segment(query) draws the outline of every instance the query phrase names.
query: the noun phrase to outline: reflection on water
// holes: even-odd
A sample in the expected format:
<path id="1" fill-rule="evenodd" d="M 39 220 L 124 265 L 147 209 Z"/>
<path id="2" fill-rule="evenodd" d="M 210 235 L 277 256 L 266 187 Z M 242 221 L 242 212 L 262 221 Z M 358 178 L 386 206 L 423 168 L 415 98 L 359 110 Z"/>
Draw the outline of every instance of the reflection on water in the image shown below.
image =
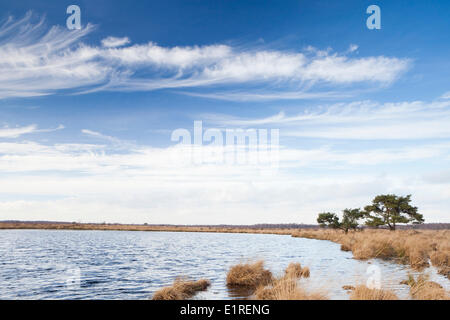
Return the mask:
<path id="1" fill-rule="evenodd" d="M 299 280 L 306 289 L 325 291 L 331 299 L 348 299 L 348 294 L 341 286 L 365 283 L 370 275 L 366 273 L 370 265 L 379 267 L 382 287 L 394 290 L 401 298 L 408 298 L 408 286 L 399 284 L 411 270 L 406 266 L 379 260 L 363 261 L 352 259 L 352 253 L 340 251 L 340 246 L 331 242 L 277 235 L 161 232 L 91 231 L 54 230 L 0 230 L 0 299 L 148 299 L 159 287 L 170 285 L 177 276 L 187 276 L 195 279 L 204 278 L 211 280 L 212 285 L 208 291 L 198 294 L 194 299 L 231 299 L 246 297 L 249 293 L 226 288 L 226 273 L 231 265 L 249 260 L 264 259 L 268 268 L 278 276 L 290 262 L 298 262 L 311 269 L 311 278 Z M 450 281 L 431 268 L 427 271 L 433 280 L 450 290 Z"/>
<path id="2" fill-rule="evenodd" d="M 228 292 L 228 296 L 232 299 L 241 300 L 245 300 L 247 299 L 253 294 L 254 290 L 253 288 L 245 287 L 227 286 Z"/>

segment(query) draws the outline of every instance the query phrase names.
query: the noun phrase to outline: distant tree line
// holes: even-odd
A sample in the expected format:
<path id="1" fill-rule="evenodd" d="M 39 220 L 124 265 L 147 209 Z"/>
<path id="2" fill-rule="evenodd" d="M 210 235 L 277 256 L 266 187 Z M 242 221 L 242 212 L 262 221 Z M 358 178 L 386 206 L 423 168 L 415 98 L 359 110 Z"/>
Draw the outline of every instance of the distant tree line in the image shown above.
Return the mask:
<path id="1" fill-rule="evenodd" d="M 397 229 L 398 224 L 411 224 L 416 225 L 424 223 L 424 219 L 422 214 L 418 213 L 418 208 L 410 205 L 411 199 L 411 194 L 404 197 L 391 194 L 379 195 L 375 197 L 370 205 L 365 206 L 363 210 L 359 208 L 355 209 L 347 209 L 343 210 L 341 219 L 336 213 L 327 212 L 319 213 L 317 221 L 321 227 L 325 227 L 343 230 L 346 234 L 350 230 L 356 230 L 361 228 L 359 221 L 363 220 L 366 227 L 386 227 L 393 231 Z"/>

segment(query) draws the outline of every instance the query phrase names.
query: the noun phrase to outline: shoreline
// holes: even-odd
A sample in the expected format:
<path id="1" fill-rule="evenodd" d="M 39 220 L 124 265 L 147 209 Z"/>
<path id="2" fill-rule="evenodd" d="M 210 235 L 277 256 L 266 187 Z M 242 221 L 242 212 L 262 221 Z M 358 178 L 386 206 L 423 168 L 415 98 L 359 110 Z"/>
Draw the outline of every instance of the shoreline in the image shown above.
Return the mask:
<path id="1" fill-rule="evenodd" d="M 245 227 L 223 227 L 219 226 L 215 227 L 211 226 L 207 227 L 199 226 L 171 226 L 149 225 L 137 225 L 115 224 L 65 223 L 43 223 L 21 222 L 0 222 L 0 230 L 77 230 L 92 231 L 96 230 L 103 231 L 135 231 L 158 232 L 194 232 L 217 233 L 230 233 L 263 234 L 290 235 L 299 230 L 314 229 L 310 227 L 304 228 L 269 228 Z"/>
<path id="2" fill-rule="evenodd" d="M 47 222 L 19 221 L 0 221 L 0 230 L 28 229 L 31 230 L 91 230 L 114 231 L 136 231 L 159 232 L 197 232 L 220 233 L 242 233 L 263 234 L 292 235 L 299 231 L 325 230 L 318 225 L 304 224 L 267 224 L 245 225 L 186 225 L 130 224 L 108 223 L 93 223 Z M 399 226 L 398 231 L 414 230 L 421 231 L 429 231 L 450 230 L 450 223 L 430 223 L 419 226 Z M 377 229 L 367 228 L 367 230 L 387 230 L 383 228 Z M 269 227 L 272 225 L 277 227 Z"/>

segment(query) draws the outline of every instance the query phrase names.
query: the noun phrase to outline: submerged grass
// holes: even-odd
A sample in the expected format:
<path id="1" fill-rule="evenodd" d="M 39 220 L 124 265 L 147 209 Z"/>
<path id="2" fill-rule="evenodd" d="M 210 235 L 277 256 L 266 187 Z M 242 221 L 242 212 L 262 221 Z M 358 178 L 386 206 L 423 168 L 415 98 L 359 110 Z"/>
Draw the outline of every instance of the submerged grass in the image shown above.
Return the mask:
<path id="1" fill-rule="evenodd" d="M 210 280 L 202 279 L 197 281 L 193 281 L 183 278 L 177 278 L 174 282 L 172 286 L 163 288 L 155 292 L 151 300 L 184 300 L 190 298 L 196 294 L 197 292 L 204 291 L 210 286 Z"/>

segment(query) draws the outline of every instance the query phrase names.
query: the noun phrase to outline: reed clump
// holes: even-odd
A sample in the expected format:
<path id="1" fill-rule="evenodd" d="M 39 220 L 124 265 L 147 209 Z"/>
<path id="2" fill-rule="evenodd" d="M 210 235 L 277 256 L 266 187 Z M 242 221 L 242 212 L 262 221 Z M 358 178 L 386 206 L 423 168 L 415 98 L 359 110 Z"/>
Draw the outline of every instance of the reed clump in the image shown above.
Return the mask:
<path id="1" fill-rule="evenodd" d="M 404 281 L 410 286 L 410 293 L 412 298 L 416 300 L 450 300 L 450 297 L 443 287 L 439 284 L 435 282 L 429 280 L 429 277 L 424 275 L 419 275 L 416 280 L 413 276 L 409 275 L 408 280 Z"/>
<path id="2" fill-rule="evenodd" d="M 306 278 L 310 276 L 310 271 L 308 267 L 302 267 L 300 263 L 290 263 L 281 277 L 275 278 L 269 270 L 265 269 L 263 261 L 258 261 L 254 263 L 242 263 L 231 267 L 227 275 L 227 285 L 231 288 L 241 287 L 250 289 L 252 298 L 259 300 L 321 300 L 326 299 L 326 295 L 319 293 L 307 293 L 304 289 L 299 286 L 298 281 L 301 278 Z"/>
<path id="3" fill-rule="evenodd" d="M 192 297 L 197 293 L 201 291 L 205 291 L 210 285 L 210 281 L 205 279 L 201 279 L 197 281 L 193 281 L 183 278 L 177 278 L 174 282 L 172 286 L 163 288 L 155 292 L 151 300 L 185 300 Z"/>
<path id="4" fill-rule="evenodd" d="M 319 292 L 309 293 L 299 286 L 298 280 L 301 278 L 306 278 L 310 277 L 310 271 L 308 267 L 302 267 L 300 263 L 290 263 L 281 277 L 276 278 L 272 278 L 271 282 L 267 284 L 262 284 L 257 287 L 253 297 L 258 300 L 326 300 L 327 298 L 325 294 Z"/>
<path id="5" fill-rule="evenodd" d="M 258 300 L 327 300 L 327 296 L 324 294 L 319 292 L 309 293 L 299 286 L 298 282 L 298 278 L 292 275 L 284 275 L 283 277 L 274 280 L 270 285 L 266 286 L 262 286 L 258 287 L 254 294 L 254 298 Z"/>
<path id="6" fill-rule="evenodd" d="M 273 278 L 272 273 L 268 270 L 264 268 L 264 261 L 258 261 L 254 263 L 242 263 L 231 267 L 227 275 L 226 281 L 228 286 L 233 287 L 239 286 L 244 287 L 253 287 L 255 288 L 260 285 L 265 285 L 271 282 Z"/>
<path id="7" fill-rule="evenodd" d="M 300 263 L 290 263 L 286 269 L 285 270 L 285 275 L 289 277 L 300 278 L 302 277 L 307 278 L 310 276 L 310 271 L 308 267 L 304 267 L 302 268 Z"/>
<path id="8" fill-rule="evenodd" d="M 380 289 L 371 289 L 364 285 L 357 285 L 352 291 L 350 295 L 350 300 L 398 300 L 398 297 L 392 291 Z"/>

